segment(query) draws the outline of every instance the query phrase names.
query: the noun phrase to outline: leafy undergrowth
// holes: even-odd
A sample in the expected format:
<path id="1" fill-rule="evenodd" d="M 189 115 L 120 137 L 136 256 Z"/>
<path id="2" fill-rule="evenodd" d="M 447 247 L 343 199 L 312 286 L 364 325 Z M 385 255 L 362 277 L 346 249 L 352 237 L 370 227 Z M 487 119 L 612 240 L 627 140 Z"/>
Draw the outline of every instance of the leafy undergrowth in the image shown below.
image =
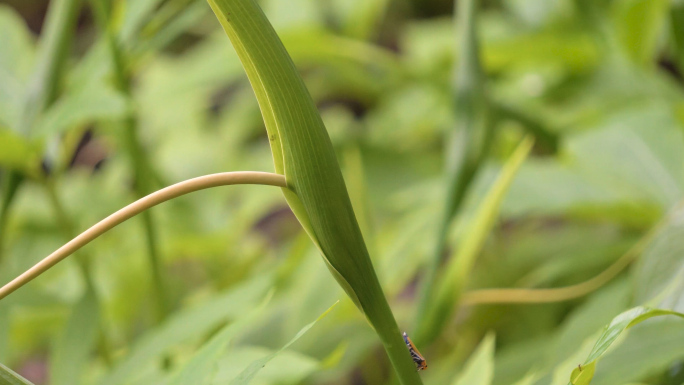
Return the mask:
<path id="1" fill-rule="evenodd" d="M 430 367 L 419 374 L 425 384 L 521 385 L 624 384 L 674 385 L 684 383 L 684 320 L 674 316 L 642 317 L 684 311 L 684 119 L 682 6 L 665 0 L 561 1 L 487 1 L 477 14 L 482 63 L 495 138 L 446 235 L 443 272 L 459 281 L 440 285 L 444 318 L 435 342 L 417 345 Z M 144 220 L 131 219 L 85 247 L 88 264 L 68 259 L 0 302 L 0 375 L 0 382 L 11 384 L 159 384 L 201 377 L 210 384 L 392 384 L 392 368 L 372 327 L 334 279 L 278 190 L 256 186 L 208 189 L 161 205 L 151 211 L 160 266 L 154 267 L 148 258 L 150 241 Z M 3 285 L 67 241 L 64 213 L 77 233 L 139 197 L 127 128 L 133 121 L 154 189 L 200 175 L 235 170 L 274 171 L 273 158 L 259 106 L 235 51 L 205 1 L 122 0 L 110 2 L 108 30 L 118 43 L 113 51 L 102 28 L 84 19 L 59 69 L 54 94 L 37 111 L 30 110 L 40 84 L 47 32 L 38 35 L 26 5 L 0 5 L 0 275 Z M 413 9 L 385 0 L 273 0 L 260 3 L 293 59 L 326 125 L 369 255 L 401 331 L 415 331 L 420 279 L 431 262 L 447 189 L 445 170 L 454 131 L 463 117 L 454 107 L 453 68 L 461 57 L 449 7 L 433 2 L 412 2 Z M 161 274 L 168 313 L 159 313 L 155 273 Z M 465 270 L 453 268 L 460 255 L 468 262 Z M 530 135 L 535 141 L 526 158 L 522 153 Z M 123 68 L 128 91 L 115 80 Z M 337 300 L 335 310 L 318 319 Z"/>

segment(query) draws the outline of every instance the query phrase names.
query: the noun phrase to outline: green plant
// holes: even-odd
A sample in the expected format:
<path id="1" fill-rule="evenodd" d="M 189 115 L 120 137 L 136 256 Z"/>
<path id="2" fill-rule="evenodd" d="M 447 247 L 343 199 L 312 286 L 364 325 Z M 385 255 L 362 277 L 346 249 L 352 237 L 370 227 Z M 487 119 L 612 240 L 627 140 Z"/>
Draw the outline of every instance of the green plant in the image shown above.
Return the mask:
<path id="1" fill-rule="evenodd" d="M 38 40 L 28 4 L 0 5 L 0 185 L 0 276 L 6 285 L 0 291 L 0 363 L 0 382 L 35 384 L 69 384 L 138 385 L 154 383 L 258 384 L 403 383 L 501 385 L 540 385 L 644 383 L 666 385 L 682 383 L 682 320 L 652 315 L 681 314 L 684 135 L 681 110 L 679 2 L 639 0 L 583 1 L 458 1 L 453 15 L 444 2 L 269 0 L 211 0 L 96 0 L 54 2 Z M 399 332 L 406 330 L 427 360 L 428 370 L 417 373 Z M 93 227 L 60 248 L 63 238 L 94 223 Z M 212 188 L 229 184 L 265 184 L 282 190 L 258 187 Z M 141 213 L 141 224 L 112 227 Z M 272 170 L 276 173 L 224 171 L 229 170 Z"/>

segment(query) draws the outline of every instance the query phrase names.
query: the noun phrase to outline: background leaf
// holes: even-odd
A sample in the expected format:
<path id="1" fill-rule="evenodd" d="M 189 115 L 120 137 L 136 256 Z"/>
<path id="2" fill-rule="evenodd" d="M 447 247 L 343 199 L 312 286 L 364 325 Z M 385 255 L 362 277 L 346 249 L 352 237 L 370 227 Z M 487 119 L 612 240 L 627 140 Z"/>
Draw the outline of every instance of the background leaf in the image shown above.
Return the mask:
<path id="1" fill-rule="evenodd" d="M 87 290 L 80 301 L 74 307 L 65 327 L 64 333 L 57 342 L 52 354 L 50 365 L 50 383 L 56 385 L 73 385 L 81 383 L 81 377 L 87 366 L 88 360 L 95 347 L 99 330 L 100 318 L 99 314 L 100 310 L 98 301 L 91 291 Z"/>
<path id="2" fill-rule="evenodd" d="M 262 368 L 279 354 L 290 347 L 294 343 L 318 322 L 328 314 L 337 304 L 336 302 L 322 314 L 317 319 L 303 327 L 290 341 L 277 351 L 260 359 L 253 362 L 238 375 L 231 383 L 233 385 L 246 385 L 250 383 Z"/>
<path id="3" fill-rule="evenodd" d="M 490 333 L 485 336 L 485 337 L 466 363 L 462 371 L 458 377 L 453 383 L 455 385 L 465 385 L 469 384 L 476 385 L 490 385 L 492 381 L 494 370 L 494 361 L 495 335 Z"/>
<path id="4" fill-rule="evenodd" d="M 597 340 L 588 357 L 581 366 L 573 370 L 571 377 L 570 384 L 575 385 L 586 385 L 590 383 L 593 377 L 598 359 L 602 357 L 609 347 L 615 342 L 622 332 L 628 328 L 653 317 L 665 315 L 675 315 L 684 318 L 684 314 L 662 309 L 651 309 L 644 307 L 635 307 L 615 317 L 611 323 L 607 326 Z"/>
<path id="5" fill-rule="evenodd" d="M 169 384 L 176 385 L 191 383 L 200 384 L 210 383 L 210 377 L 211 369 L 216 363 L 230 341 L 239 333 L 255 321 L 258 316 L 262 313 L 271 296 L 271 294 L 259 307 L 225 327 L 207 342 L 202 347 L 181 369 L 171 380 Z"/>

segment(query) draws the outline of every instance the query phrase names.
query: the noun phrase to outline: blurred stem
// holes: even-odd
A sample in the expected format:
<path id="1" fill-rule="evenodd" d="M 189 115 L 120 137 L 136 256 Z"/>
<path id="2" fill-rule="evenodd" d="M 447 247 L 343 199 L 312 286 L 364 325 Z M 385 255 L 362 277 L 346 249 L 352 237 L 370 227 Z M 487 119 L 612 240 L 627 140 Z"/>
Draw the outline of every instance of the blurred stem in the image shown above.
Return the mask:
<path id="1" fill-rule="evenodd" d="M 575 5 L 578 10 L 584 24 L 588 30 L 593 32 L 594 39 L 599 46 L 601 52 L 609 56 L 616 55 L 619 51 L 619 44 L 612 30 L 611 22 L 611 18 L 604 14 L 606 12 L 605 7 L 606 1 L 586 0 L 575 0 Z"/>
<path id="2" fill-rule="evenodd" d="M 122 222 L 152 207 L 169 200 L 195 191 L 220 186 L 242 184 L 253 184 L 277 186 L 283 188 L 287 187 L 284 176 L 277 174 L 258 172 L 226 172 L 199 177 L 184 181 L 154 192 L 128 205 L 94 225 L 61 247 L 0 289 L 0 300 L 32 280 L 59 262 L 72 254 L 93 240 Z"/>
<path id="3" fill-rule="evenodd" d="M 28 134 L 38 114 L 43 111 L 56 99 L 63 76 L 63 69 L 69 53 L 77 16 L 80 9 L 81 0 L 55 0 L 50 2 L 40 43 L 36 69 L 29 85 L 27 99 L 20 123 L 19 130 Z"/>
<path id="4" fill-rule="evenodd" d="M 9 170 L 3 179 L 1 200 L 0 205 L 0 266 L 2 265 L 4 258 L 4 243 L 9 215 L 9 211 L 17 191 L 23 179 L 23 176 L 13 170 Z"/>
<path id="5" fill-rule="evenodd" d="M 598 289 L 613 279 L 637 258 L 653 240 L 660 230 L 671 220 L 668 216 L 656 225 L 621 257 L 606 269 L 594 277 L 581 283 L 561 288 L 543 289 L 484 289 L 467 292 L 463 294 L 461 304 L 467 306 L 486 304 L 543 303 L 561 302 L 581 297 L 591 293 Z"/>
<path id="6" fill-rule="evenodd" d="M 152 183 L 153 178 L 149 161 L 145 155 L 144 149 L 138 135 L 138 122 L 135 114 L 131 111 L 124 121 L 124 142 L 131 160 L 131 168 L 134 174 L 134 191 L 137 199 L 141 198 L 153 191 Z M 153 284 L 156 300 L 156 316 L 157 322 L 163 321 L 168 315 L 170 307 L 161 266 L 157 237 L 157 227 L 150 211 L 144 211 L 142 215 L 142 221 L 145 233 L 146 247 L 153 278 Z M 114 72 L 115 84 L 118 90 L 125 95 L 129 102 L 132 102 L 130 74 L 126 71 L 124 54 L 113 32 L 109 26 L 109 11 L 105 0 L 92 0 L 97 23 L 105 38 L 111 55 Z"/>
<path id="7" fill-rule="evenodd" d="M 671 31 L 674 43 L 676 61 L 680 72 L 684 73 L 684 1 L 676 0 L 671 1 L 670 16 Z"/>
<path id="8" fill-rule="evenodd" d="M 549 129 L 546 125 L 533 117 L 526 114 L 526 113 L 508 105 L 498 102 L 495 106 L 498 118 L 510 119 L 522 125 L 528 132 L 534 136 L 536 140 L 535 142 L 552 153 L 557 153 L 560 139 L 558 134 Z"/>
<path id="9" fill-rule="evenodd" d="M 473 305 L 503 303 L 546 303 L 566 301 L 584 296 L 598 289 L 617 276 L 623 269 L 629 265 L 642 250 L 637 251 L 635 247 L 598 275 L 582 283 L 561 288 L 545 289 L 488 289 L 476 290 L 469 292 L 463 294 L 461 304 L 465 306 Z"/>
<path id="10" fill-rule="evenodd" d="M 438 335 L 440 331 L 426 332 L 433 325 L 428 325 L 426 315 L 435 295 L 435 282 L 447 245 L 447 238 L 453 218 L 460 209 L 471 184 L 487 154 L 491 142 L 492 128 L 489 104 L 486 96 L 484 78 L 479 57 L 479 44 L 477 38 L 477 0 L 461 0 L 456 2 L 456 18 L 460 47 L 460 58 L 456 74 L 455 96 L 456 100 L 456 110 L 459 123 L 448 151 L 447 194 L 434 245 L 432 257 L 423 280 L 418 307 L 415 339 L 427 344 L 433 341 L 423 340 L 423 335 Z"/>
<path id="11" fill-rule="evenodd" d="M 72 220 L 65 209 L 63 203 L 59 197 L 53 180 L 47 178 L 43 183 L 56 216 L 58 226 L 67 238 L 73 238 L 75 235 L 75 227 Z M 99 306 L 99 299 L 92 275 L 90 266 L 91 256 L 84 252 L 75 255 L 87 288 L 86 290 L 91 292 Z M 98 332 L 98 348 L 106 364 L 110 366 L 113 361 L 111 349 L 101 323 Z"/>
<path id="12" fill-rule="evenodd" d="M 17 130 L 28 136 L 38 114 L 45 110 L 56 98 L 63 75 L 64 64 L 68 56 L 76 20 L 80 6 L 80 0 L 54 0 L 49 5 L 39 46 L 37 65 L 32 75 Z M 11 206 L 18 190 L 24 180 L 24 176 L 16 171 L 10 169 L 3 183 L 2 201 L 0 207 L 0 264 L 3 260 L 4 240 Z"/>

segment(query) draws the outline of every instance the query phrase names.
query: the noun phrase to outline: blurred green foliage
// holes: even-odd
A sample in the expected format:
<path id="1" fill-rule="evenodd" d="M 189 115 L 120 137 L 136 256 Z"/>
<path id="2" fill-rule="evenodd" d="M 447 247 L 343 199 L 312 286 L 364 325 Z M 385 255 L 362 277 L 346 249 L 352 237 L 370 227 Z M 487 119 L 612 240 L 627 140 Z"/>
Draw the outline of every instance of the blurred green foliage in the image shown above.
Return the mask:
<path id="1" fill-rule="evenodd" d="M 421 375 L 426 384 L 455 383 L 479 367 L 478 382 L 496 384 L 568 384 L 572 370 L 585 361 L 605 325 L 626 310 L 643 305 L 683 312 L 684 236 L 684 27 L 680 0 L 493 0 L 484 2 L 477 13 L 482 62 L 497 135 L 446 236 L 446 259 L 457 253 L 505 163 L 528 131 L 536 137 L 535 148 L 519 169 L 500 206 L 495 225 L 478 250 L 463 293 L 486 288 L 556 288 L 583 282 L 602 272 L 648 234 L 643 251 L 627 269 L 593 293 L 567 301 L 538 304 L 453 305 L 453 312 L 435 343 L 418 346 L 430 365 Z M 168 317 L 159 323 L 153 271 L 146 259 L 148 241 L 142 226 L 126 222 L 86 247 L 97 301 L 93 302 L 77 261 L 68 259 L 0 303 L 0 361 L 35 384 L 165 384 L 233 324 L 240 328 L 211 366 L 207 384 L 230 383 L 254 362 L 270 356 L 339 298 L 341 304 L 256 374 L 251 384 L 391 384 L 390 366 L 371 328 L 332 278 L 278 191 L 252 185 L 199 192 L 153 208 Z M 148 179 L 156 188 L 202 174 L 241 170 L 274 171 L 269 142 L 254 94 L 233 50 L 206 2 L 199 0 L 114 0 L 107 2 L 109 26 L 122 55 L 114 58 L 105 33 L 95 24 L 90 1 L 81 2 L 75 35 L 54 100 L 37 112 L 28 136 L 22 124 L 40 59 L 42 1 L 0 3 L 0 182 L 5 190 L 15 174 L 25 177 L 0 225 L 0 283 L 7 282 L 68 240 L 45 188 L 46 172 L 77 232 L 137 198 L 136 171 L 129 154 L 128 119 L 135 116 L 138 140 L 149 164 Z M 401 329 L 413 331 L 418 298 L 416 287 L 431 259 L 447 188 L 447 145 L 460 119 L 453 92 L 454 67 L 460 57 L 451 6 L 446 1 L 368 0 L 265 0 L 260 2 L 298 67 L 329 131 L 375 268 Z M 678 385 L 684 383 L 684 324 L 677 317 L 656 317 L 631 328 L 603 354 L 591 384 Z M 131 81 L 128 95 L 117 81 L 117 59 Z M 273 298 L 250 323 L 245 321 L 272 288 Z M 109 363 L 102 349 L 113 352 Z"/>

